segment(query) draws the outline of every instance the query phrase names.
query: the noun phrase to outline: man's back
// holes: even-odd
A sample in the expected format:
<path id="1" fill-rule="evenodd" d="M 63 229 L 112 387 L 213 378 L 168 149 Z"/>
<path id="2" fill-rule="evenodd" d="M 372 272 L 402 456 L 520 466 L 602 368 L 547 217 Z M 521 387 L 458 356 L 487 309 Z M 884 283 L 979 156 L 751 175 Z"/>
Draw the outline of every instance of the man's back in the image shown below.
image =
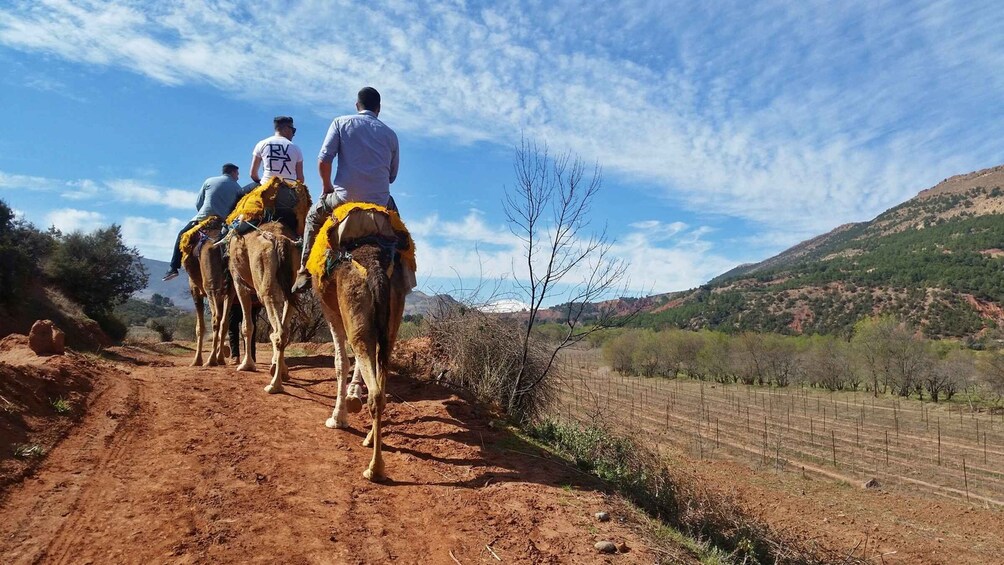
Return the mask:
<path id="1" fill-rule="evenodd" d="M 277 176 L 289 180 L 296 180 L 296 164 L 302 161 L 302 153 L 299 147 L 283 136 L 276 134 L 257 143 L 252 154 L 260 157 L 263 165 L 264 173 L 260 180 L 263 185 L 270 177 Z"/>
<path id="2" fill-rule="evenodd" d="M 199 196 L 197 204 L 198 212 L 194 219 L 200 221 L 212 215 L 216 215 L 225 218 L 233 209 L 239 197 L 243 195 L 244 191 L 237 181 L 227 175 L 221 175 L 206 179 Z"/>
<path id="3" fill-rule="evenodd" d="M 396 178 L 399 160 L 399 149 L 397 135 L 371 112 L 363 111 L 356 114 L 338 117 L 332 122 L 319 155 L 321 161 L 330 161 L 337 155 L 337 171 L 333 182 L 335 191 L 340 200 L 370 202 L 386 206 L 390 194 L 389 186 Z"/>

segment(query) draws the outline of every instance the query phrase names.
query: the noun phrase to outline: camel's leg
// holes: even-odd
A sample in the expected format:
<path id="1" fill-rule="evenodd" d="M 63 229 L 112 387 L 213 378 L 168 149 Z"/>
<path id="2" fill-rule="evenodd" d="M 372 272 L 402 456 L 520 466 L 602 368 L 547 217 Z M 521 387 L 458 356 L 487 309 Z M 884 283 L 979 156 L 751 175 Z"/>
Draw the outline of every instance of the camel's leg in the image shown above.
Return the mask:
<path id="1" fill-rule="evenodd" d="M 193 292 L 193 297 L 195 308 L 195 314 L 196 354 L 190 366 L 201 366 L 203 362 L 202 352 L 204 336 L 204 324 L 203 320 L 204 308 L 204 301 L 202 296 L 198 295 Z"/>
<path id="2" fill-rule="evenodd" d="M 282 313 L 283 295 L 277 284 L 273 284 L 268 295 L 261 296 L 272 330 L 270 337 L 273 348 L 273 355 L 272 378 L 270 384 L 264 388 L 265 392 L 272 394 L 280 393 L 283 389 L 282 382 L 282 372 L 285 368 L 284 364 L 285 333 L 284 322 Z"/>
<path id="3" fill-rule="evenodd" d="M 212 335 L 211 351 L 207 363 L 208 366 L 216 366 L 220 364 L 220 353 L 219 349 L 221 345 L 219 338 L 220 320 L 219 316 L 220 314 L 219 295 L 215 292 L 208 292 L 207 297 L 210 308 Z"/>
<path id="4" fill-rule="evenodd" d="M 219 357 L 220 365 L 226 365 L 226 361 L 230 354 L 228 339 L 228 331 L 229 327 L 230 311 L 232 304 L 232 296 L 228 293 L 223 296 L 221 303 L 221 310 L 219 326 L 219 341 L 220 345 L 219 352 Z"/>
<path id="5" fill-rule="evenodd" d="M 251 290 L 243 285 L 237 284 L 237 293 L 243 316 L 241 330 L 244 348 L 243 358 L 240 364 L 237 368 L 238 371 L 256 371 L 255 363 L 250 353 L 254 337 L 253 324 L 251 317 L 253 296 Z"/>
<path id="6" fill-rule="evenodd" d="M 337 396 L 332 415 L 324 424 L 329 428 L 348 428 L 348 423 L 346 405 L 346 382 L 348 375 L 348 359 L 345 348 L 345 331 L 339 318 L 336 323 L 328 322 L 334 344 L 334 361 L 337 374 Z"/>
<path id="7" fill-rule="evenodd" d="M 369 390 L 368 403 L 372 420 L 372 428 L 363 444 L 365 446 L 373 445 L 373 453 L 371 461 L 368 467 L 363 473 L 364 478 L 373 481 L 378 481 L 384 478 L 384 463 L 382 457 L 382 439 L 381 430 L 382 424 L 381 419 L 385 401 L 382 371 L 377 362 L 375 347 L 367 351 L 369 359 L 361 359 L 357 348 L 357 363 L 365 362 L 366 366 L 363 371 L 363 375 Z"/>
<path id="8" fill-rule="evenodd" d="M 223 366 L 226 365 L 227 352 L 226 349 L 226 335 L 228 326 L 229 310 L 229 297 L 220 291 L 214 294 L 212 303 L 216 305 L 213 314 L 213 323 L 214 335 L 213 350 L 215 357 L 215 364 Z"/>
<path id="9" fill-rule="evenodd" d="M 361 364 L 357 353 L 356 362 L 353 371 L 351 382 L 347 389 L 346 400 L 346 406 L 349 413 L 359 413 L 362 409 L 361 386 L 363 382 Z"/>
<path id="10" fill-rule="evenodd" d="M 289 330 L 291 311 L 290 302 L 284 299 L 281 319 L 282 335 L 283 342 L 281 355 L 278 363 L 281 370 L 279 373 L 283 381 L 289 381 L 289 376 L 288 367 L 285 362 L 284 350 L 290 339 L 290 330 Z"/>

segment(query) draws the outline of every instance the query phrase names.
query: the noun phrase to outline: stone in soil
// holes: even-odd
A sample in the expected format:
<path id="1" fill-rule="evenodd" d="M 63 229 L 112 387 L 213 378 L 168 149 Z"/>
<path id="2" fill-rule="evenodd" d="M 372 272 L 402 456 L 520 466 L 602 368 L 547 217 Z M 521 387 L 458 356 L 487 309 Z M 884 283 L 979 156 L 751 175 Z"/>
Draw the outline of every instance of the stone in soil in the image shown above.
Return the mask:
<path id="1" fill-rule="evenodd" d="M 616 553 L 618 549 L 616 544 L 610 541 L 600 541 L 595 543 L 594 548 L 600 553 L 611 554 Z"/>

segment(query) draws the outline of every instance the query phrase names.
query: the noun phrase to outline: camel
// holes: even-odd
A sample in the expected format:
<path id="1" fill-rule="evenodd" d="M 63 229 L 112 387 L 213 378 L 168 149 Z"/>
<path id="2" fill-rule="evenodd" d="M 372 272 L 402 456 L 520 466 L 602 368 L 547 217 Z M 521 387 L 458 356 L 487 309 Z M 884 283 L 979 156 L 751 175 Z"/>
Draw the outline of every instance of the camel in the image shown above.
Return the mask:
<path id="1" fill-rule="evenodd" d="M 354 383 L 362 376 L 368 391 L 367 403 L 372 419 L 372 427 L 361 445 L 373 448 L 372 460 L 362 474 L 367 480 L 378 481 L 385 477 L 382 455 L 381 417 L 386 403 L 386 384 L 390 358 L 403 316 L 405 297 L 412 287 L 414 267 L 409 271 L 402 267 L 394 248 L 394 231 L 387 232 L 387 216 L 365 211 L 358 211 L 347 218 L 350 225 L 354 218 L 362 218 L 359 223 L 383 227 L 383 239 L 371 236 L 356 240 L 356 246 L 342 234 L 340 247 L 343 251 L 335 256 L 334 265 L 326 277 L 321 275 L 317 266 L 327 263 L 324 251 L 328 244 L 328 235 L 317 238 L 311 257 L 314 266 L 313 287 L 320 301 L 333 338 L 335 365 L 337 373 L 337 396 L 332 415 L 324 424 L 329 428 L 348 428 L 347 412 L 359 412 L 362 406 L 357 394 L 347 395 L 348 360 L 345 344 L 350 343 L 356 358 Z M 322 230 L 326 235 L 331 224 L 330 220 Z"/>
<path id="2" fill-rule="evenodd" d="M 270 336 L 273 352 L 270 370 L 273 379 L 263 390 L 274 395 L 283 391 L 282 381 L 288 378 L 288 371 L 285 361 L 284 351 L 289 337 L 289 325 L 293 302 L 291 287 L 299 266 L 299 250 L 294 240 L 295 236 L 289 228 L 276 221 L 270 221 L 262 224 L 252 231 L 243 235 L 232 236 L 230 243 L 230 268 L 243 314 L 242 333 L 244 352 L 238 371 L 256 371 L 256 365 L 251 356 L 253 333 L 251 318 L 254 295 L 258 296 L 264 308 L 272 330 Z"/>
<path id="3" fill-rule="evenodd" d="M 205 366 L 225 365 L 229 350 L 225 338 L 230 307 L 233 302 L 234 294 L 233 287 L 229 281 L 221 250 L 216 248 L 211 242 L 218 239 L 221 231 L 221 219 L 214 216 L 201 223 L 183 236 L 181 246 L 183 250 L 182 263 L 189 277 L 190 292 L 194 302 L 196 314 L 196 354 L 190 366 L 203 366 L 203 347 L 205 330 L 203 318 L 204 308 L 204 299 L 208 299 L 211 314 L 212 336 L 212 348 Z M 195 242 L 192 238 L 202 238 L 202 243 Z"/>

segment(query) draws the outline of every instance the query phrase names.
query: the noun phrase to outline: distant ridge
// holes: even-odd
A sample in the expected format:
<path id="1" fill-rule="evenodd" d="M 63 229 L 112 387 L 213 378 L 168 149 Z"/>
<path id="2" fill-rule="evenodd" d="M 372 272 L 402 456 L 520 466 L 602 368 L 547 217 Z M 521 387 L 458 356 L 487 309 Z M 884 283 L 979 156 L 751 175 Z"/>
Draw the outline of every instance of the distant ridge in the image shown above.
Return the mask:
<path id="1" fill-rule="evenodd" d="M 636 317 L 634 323 L 654 327 L 710 328 L 728 331 L 763 330 L 790 333 L 848 333 L 860 318 L 883 314 L 909 321 L 931 337 L 975 338 L 994 328 L 1004 327 L 1004 165 L 950 177 L 868 221 L 846 224 L 796 245 L 761 262 L 741 265 Z"/>

